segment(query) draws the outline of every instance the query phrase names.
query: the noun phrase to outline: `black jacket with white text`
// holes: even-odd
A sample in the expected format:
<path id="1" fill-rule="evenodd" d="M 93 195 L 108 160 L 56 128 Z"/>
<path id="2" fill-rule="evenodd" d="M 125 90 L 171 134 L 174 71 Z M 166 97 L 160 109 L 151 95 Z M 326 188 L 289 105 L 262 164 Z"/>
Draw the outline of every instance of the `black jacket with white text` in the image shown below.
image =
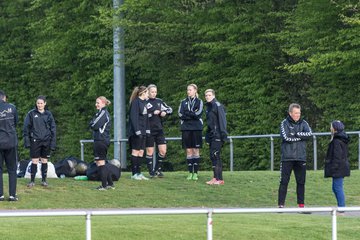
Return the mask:
<path id="1" fill-rule="evenodd" d="M 31 141 L 50 141 L 50 145 L 51 149 L 56 149 L 56 126 L 54 118 L 51 112 L 45 109 L 44 113 L 40 113 L 36 107 L 27 113 L 24 123 L 23 134 L 25 147 L 29 147 Z"/>
<path id="2" fill-rule="evenodd" d="M 167 116 L 168 115 L 172 114 L 173 111 L 171 107 L 169 106 L 159 98 L 149 98 L 147 101 L 147 109 L 151 133 L 154 134 L 159 131 L 163 130 L 163 124 L 162 119 L 164 118 L 159 115 L 161 114 L 154 114 L 154 111 L 158 110 L 161 112 L 165 112 Z"/>
<path id="3" fill-rule="evenodd" d="M 0 149 L 10 149 L 16 147 L 18 143 L 18 140 L 16 130 L 16 126 L 18 122 L 18 116 L 17 111 L 15 106 L 2 100 L 0 100 Z"/>

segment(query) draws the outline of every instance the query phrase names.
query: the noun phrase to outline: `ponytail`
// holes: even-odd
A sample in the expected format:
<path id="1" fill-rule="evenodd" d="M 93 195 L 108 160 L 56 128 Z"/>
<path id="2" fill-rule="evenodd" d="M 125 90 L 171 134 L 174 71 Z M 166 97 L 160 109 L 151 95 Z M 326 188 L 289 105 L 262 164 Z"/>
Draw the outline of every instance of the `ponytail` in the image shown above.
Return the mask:
<path id="1" fill-rule="evenodd" d="M 136 97 L 140 96 L 143 92 L 147 91 L 147 87 L 143 86 L 138 86 L 134 88 L 130 97 L 129 103 L 131 104 L 131 103 Z"/>
<path id="2" fill-rule="evenodd" d="M 107 99 L 107 98 L 103 96 L 100 96 L 96 99 L 100 99 L 104 104 L 105 102 L 106 107 L 107 106 L 111 104 L 111 101 Z"/>

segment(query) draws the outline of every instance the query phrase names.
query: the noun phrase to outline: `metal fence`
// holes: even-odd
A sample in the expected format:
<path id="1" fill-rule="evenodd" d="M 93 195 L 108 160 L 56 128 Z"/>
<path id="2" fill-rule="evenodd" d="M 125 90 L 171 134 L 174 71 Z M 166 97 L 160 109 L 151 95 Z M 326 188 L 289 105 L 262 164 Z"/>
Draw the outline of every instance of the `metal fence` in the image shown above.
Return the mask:
<path id="1" fill-rule="evenodd" d="M 128 215 L 178 215 L 201 214 L 207 214 L 207 240 L 213 240 L 213 222 L 214 224 L 213 214 L 234 214 L 257 213 L 317 213 L 315 212 L 331 213 L 332 219 L 332 240 L 337 240 L 337 211 L 350 212 L 360 211 L 360 207 L 344 207 L 340 208 L 324 207 L 317 207 L 315 208 L 305 208 L 301 209 L 297 208 L 237 208 L 230 209 L 222 208 L 207 209 L 201 208 L 197 209 L 193 208 L 185 209 L 135 209 L 113 210 L 38 210 L 26 211 L 22 210 L 0 211 L 0 217 L 45 217 L 68 216 L 85 216 L 86 232 L 86 240 L 91 240 L 91 216 Z"/>
<path id="2" fill-rule="evenodd" d="M 273 171 L 274 169 L 274 159 L 275 153 L 274 146 L 274 138 L 280 138 L 280 134 L 269 134 L 265 135 L 249 135 L 229 136 L 230 160 L 230 171 L 234 171 L 234 140 L 241 139 L 265 138 L 269 139 L 270 157 L 270 170 Z M 313 169 L 316 170 L 318 169 L 317 146 L 317 137 L 322 136 L 329 136 L 332 134 L 329 132 L 324 132 L 322 133 L 313 133 L 312 141 L 313 149 Z M 360 131 L 352 131 L 346 133 L 349 135 L 357 135 L 359 140 L 358 143 L 358 169 L 360 169 Z M 84 160 L 84 143 L 93 143 L 93 140 L 80 140 L 81 150 L 81 160 L 85 161 Z M 121 150 L 121 144 L 126 144 L 127 139 L 121 139 L 117 141 L 111 140 L 114 144 L 119 144 Z M 181 137 L 167 137 L 166 140 L 169 141 L 181 141 Z M 154 156 L 156 153 L 154 151 Z"/>

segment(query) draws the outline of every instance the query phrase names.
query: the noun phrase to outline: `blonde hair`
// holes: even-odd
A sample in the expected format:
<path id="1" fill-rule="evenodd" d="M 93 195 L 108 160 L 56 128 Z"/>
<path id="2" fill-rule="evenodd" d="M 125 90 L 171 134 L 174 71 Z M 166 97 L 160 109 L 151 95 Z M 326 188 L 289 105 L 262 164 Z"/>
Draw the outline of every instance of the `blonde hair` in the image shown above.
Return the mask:
<path id="1" fill-rule="evenodd" d="M 198 88 L 196 84 L 190 84 L 186 87 L 193 87 L 196 91 L 195 96 L 198 98 L 199 97 L 198 92 Z"/>
<path id="2" fill-rule="evenodd" d="M 135 98 L 139 96 L 143 93 L 148 90 L 148 88 L 144 86 L 138 86 L 134 88 L 132 93 L 130 97 L 129 103 L 131 103 Z"/>
<path id="3" fill-rule="evenodd" d="M 105 96 L 100 96 L 96 99 L 100 99 L 103 103 L 105 103 L 106 106 L 110 105 L 111 103 L 110 99 L 109 101 Z"/>
<path id="4" fill-rule="evenodd" d="M 207 91 L 206 89 L 204 93 L 206 94 L 207 92 L 211 92 L 213 96 L 214 95 L 215 97 L 215 91 L 212 89 L 207 89 Z"/>

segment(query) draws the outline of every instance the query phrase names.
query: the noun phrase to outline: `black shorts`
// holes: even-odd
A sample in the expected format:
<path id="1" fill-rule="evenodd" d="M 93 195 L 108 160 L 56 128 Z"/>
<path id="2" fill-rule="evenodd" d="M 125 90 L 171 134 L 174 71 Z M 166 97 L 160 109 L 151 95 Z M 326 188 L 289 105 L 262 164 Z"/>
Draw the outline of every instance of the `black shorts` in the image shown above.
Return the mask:
<path id="1" fill-rule="evenodd" d="M 94 159 L 95 161 L 100 160 L 106 160 L 109 144 L 103 141 L 94 141 L 93 149 L 94 151 Z"/>
<path id="2" fill-rule="evenodd" d="M 183 149 L 192 148 L 202 148 L 202 131 L 182 131 L 182 145 Z"/>
<path id="3" fill-rule="evenodd" d="M 31 139 L 30 146 L 30 157 L 33 158 L 50 158 L 51 149 L 50 146 L 50 141 L 40 141 L 35 139 Z"/>
<path id="4" fill-rule="evenodd" d="M 146 137 L 146 147 L 154 147 L 155 142 L 156 144 L 157 145 L 162 145 L 167 143 L 165 139 L 164 132 L 162 131 L 157 131 L 159 132 L 152 133 L 150 136 Z"/>
<path id="5" fill-rule="evenodd" d="M 144 150 L 146 145 L 146 137 L 144 136 L 139 136 L 133 135 L 135 136 L 130 136 L 129 141 L 129 143 L 130 149 L 137 150 Z"/>

